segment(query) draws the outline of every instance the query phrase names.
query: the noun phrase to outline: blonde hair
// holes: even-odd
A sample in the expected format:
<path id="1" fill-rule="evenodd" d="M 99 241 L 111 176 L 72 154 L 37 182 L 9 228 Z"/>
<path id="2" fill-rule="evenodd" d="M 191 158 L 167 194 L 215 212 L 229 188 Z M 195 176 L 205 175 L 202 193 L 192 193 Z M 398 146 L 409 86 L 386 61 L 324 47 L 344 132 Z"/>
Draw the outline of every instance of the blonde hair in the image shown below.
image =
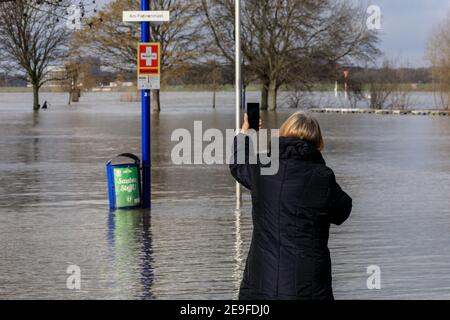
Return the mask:
<path id="1" fill-rule="evenodd" d="M 319 123 L 315 118 L 308 114 L 304 112 L 297 112 L 289 117 L 287 121 L 281 126 L 280 131 L 280 137 L 289 137 L 302 139 L 311 143 L 319 150 L 323 150 L 324 146 L 324 143 Z"/>

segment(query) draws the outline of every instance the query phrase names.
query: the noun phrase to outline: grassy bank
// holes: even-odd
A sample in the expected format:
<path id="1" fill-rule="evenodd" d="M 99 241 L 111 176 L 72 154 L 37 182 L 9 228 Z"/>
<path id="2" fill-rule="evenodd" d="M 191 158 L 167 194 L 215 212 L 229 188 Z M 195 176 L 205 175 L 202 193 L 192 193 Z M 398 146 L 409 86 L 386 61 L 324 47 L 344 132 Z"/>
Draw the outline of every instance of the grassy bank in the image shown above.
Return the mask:
<path id="1" fill-rule="evenodd" d="M 32 93 L 33 91 L 33 89 L 32 88 L 24 87 L 0 87 L 0 93 Z M 40 92 L 51 92 L 60 93 L 65 92 L 62 88 L 50 87 L 52 88 L 46 87 L 44 87 L 40 89 Z"/>

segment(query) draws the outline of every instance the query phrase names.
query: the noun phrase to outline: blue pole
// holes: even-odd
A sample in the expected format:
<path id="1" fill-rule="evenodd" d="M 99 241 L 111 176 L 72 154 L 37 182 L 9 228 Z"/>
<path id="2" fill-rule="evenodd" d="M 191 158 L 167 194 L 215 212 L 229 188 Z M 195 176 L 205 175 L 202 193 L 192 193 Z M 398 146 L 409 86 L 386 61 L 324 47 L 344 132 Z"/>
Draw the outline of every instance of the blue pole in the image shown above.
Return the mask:
<path id="1" fill-rule="evenodd" d="M 150 108 L 151 104 L 150 90 L 142 90 L 142 139 L 142 162 L 143 166 L 142 177 L 143 184 L 142 189 L 143 195 L 142 204 L 143 208 L 150 208 L 151 202 L 151 149 L 150 122 L 151 112 Z M 141 22 L 141 42 L 150 42 L 150 22 Z M 145 11 L 149 10 L 149 0 L 141 0 L 141 10 Z"/>

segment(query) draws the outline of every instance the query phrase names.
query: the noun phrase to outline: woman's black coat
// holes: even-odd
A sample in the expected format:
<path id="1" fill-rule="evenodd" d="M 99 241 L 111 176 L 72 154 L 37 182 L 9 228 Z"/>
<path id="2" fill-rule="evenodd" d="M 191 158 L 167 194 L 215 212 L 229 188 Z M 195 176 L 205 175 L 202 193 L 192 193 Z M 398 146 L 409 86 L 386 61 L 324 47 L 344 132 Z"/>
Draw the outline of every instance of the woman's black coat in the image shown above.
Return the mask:
<path id="1" fill-rule="evenodd" d="M 327 167 L 320 151 L 311 144 L 303 140 L 292 138 L 280 138 L 279 150 L 280 157 L 278 174 L 272 175 L 261 175 L 261 164 L 251 165 L 247 154 L 245 164 L 237 164 L 237 153 L 242 152 L 245 146 L 237 143 L 239 139 L 235 138 L 234 157 L 230 166 L 231 173 L 236 180 L 251 191 L 253 208 L 252 212 L 254 229 L 250 249 L 240 290 L 239 298 L 244 300 L 311 299 L 316 300 L 333 299 L 330 255 L 328 245 L 330 223 L 340 225 L 348 218 L 352 207 L 352 200 L 337 184 L 333 171 Z"/>

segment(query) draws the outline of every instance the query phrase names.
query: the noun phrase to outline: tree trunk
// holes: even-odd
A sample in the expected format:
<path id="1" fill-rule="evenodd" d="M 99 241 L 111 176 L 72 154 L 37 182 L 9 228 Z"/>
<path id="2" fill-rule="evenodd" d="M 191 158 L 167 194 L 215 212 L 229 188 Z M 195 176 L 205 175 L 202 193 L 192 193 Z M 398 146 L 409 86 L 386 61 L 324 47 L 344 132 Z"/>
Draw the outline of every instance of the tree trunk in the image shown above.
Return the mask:
<path id="1" fill-rule="evenodd" d="M 264 84 L 262 84 L 261 89 L 261 102 L 260 109 L 263 110 L 267 110 L 268 108 L 268 96 L 269 94 L 268 85 Z"/>
<path id="2" fill-rule="evenodd" d="M 75 88 L 72 93 L 72 102 L 76 103 L 79 102 L 80 94 L 79 89 L 77 88 Z"/>
<path id="3" fill-rule="evenodd" d="M 33 110 L 38 111 L 40 107 L 39 102 L 39 86 L 37 84 L 33 84 Z"/>
<path id="4" fill-rule="evenodd" d="M 278 87 L 276 84 L 272 84 L 270 85 L 269 94 L 269 99 L 270 97 L 269 104 L 269 111 L 275 111 L 277 108 L 277 101 Z"/>
<path id="5" fill-rule="evenodd" d="M 151 97 L 152 110 L 156 112 L 160 112 L 161 111 L 160 102 L 160 90 L 153 90 L 151 91 L 152 99 Z"/>
<path id="6" fill-rule="evenodd" d="M 213 107 L 215 110 L 216 106 L 216 87 L 214 87 L 213 92 Z"/>

